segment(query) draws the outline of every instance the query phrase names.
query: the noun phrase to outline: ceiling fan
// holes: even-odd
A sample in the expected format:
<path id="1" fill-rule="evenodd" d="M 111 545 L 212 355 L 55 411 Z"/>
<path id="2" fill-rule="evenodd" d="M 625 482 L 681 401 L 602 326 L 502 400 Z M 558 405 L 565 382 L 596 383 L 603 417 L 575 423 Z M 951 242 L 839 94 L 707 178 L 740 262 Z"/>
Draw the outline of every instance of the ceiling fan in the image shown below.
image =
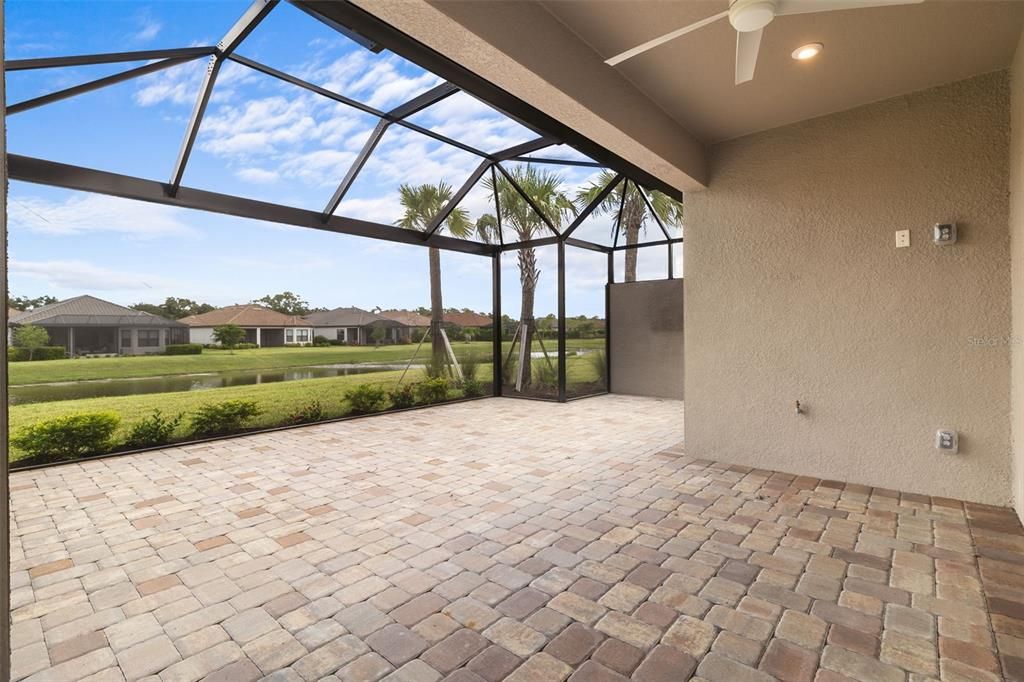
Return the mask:
<path id="1" fill-rule="evenodd" d="M 737 85 L 750 81 L 753 77 L 763 30 L 774 18 L 780 16 L 898 5 L 918 4 L 924 0 L 731 0 L 728 10 L 719 13 L 651 40 L 606 60 L 606 64 L 615 65 L 667 42 L 727 17 L 731 25 L 737 32 L 735 79 Z"/>

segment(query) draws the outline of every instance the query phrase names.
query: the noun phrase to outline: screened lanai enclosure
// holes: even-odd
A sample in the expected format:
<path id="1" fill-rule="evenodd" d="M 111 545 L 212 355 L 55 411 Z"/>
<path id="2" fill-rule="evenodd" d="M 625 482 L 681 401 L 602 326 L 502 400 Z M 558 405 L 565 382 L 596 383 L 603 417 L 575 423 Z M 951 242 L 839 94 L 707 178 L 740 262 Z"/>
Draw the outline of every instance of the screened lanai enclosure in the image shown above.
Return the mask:
<path id="1" fill-rule="evenodd" d="M 96 54 L 9 59 L 6 64 L 9 175 L 10 180 L 431 249 L 431 264 L 452 252 L 478 258 L 490 268 L 492 330 L 487 394 L 563 401 L 608 392 L 615 384 L 610 353 L 617 322 L 609 313 L 607 286 L 612 283 L 682 278 L 682 198 L 679 192 L 537 109 L 512 96 L 349 3 L 255 1 L 251 4 L 216 3 L 203 19 L 205 32 L 160 36 L 168 44 L 119 53 L 115 42 L 104 50 L 98 30 Z M 103 119 L 118 131 L 115 139 L 98 134 L 94 119 L 77 113 L 76 102 L 101 97 Z M 587 316 L 573 309 L 571 292 L 584 291 L 604 299 L 603 314 Z M 188 116 L 157 115 L 146 107 L 165 100 L 187 106 Z M 443 323 L 435 318 L 425 341 L 433 346 Z M 112 146 L 132 151 L 114 158 L 101 153 Z M 299 30 L 306 40 L 289 41 Z"/>

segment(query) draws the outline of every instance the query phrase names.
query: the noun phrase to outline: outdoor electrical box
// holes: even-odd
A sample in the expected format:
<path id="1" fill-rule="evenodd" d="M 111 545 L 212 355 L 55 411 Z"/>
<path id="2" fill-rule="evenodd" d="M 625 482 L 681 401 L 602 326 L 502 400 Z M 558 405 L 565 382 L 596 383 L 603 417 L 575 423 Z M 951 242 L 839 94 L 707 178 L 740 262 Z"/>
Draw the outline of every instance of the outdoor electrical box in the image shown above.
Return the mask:
<path id="1" fill-rule="evenodd" d="M 936 432 L 935 448 L 953 454 L 958 453 L 958 435 L 955 430 L 941 429 Z"/>
<path id="2" fill-rule="evenodd" d="M 957 228 L 956 223 L 941 223 L 934 225 L 933 232 L 933 242 L 937 245 L 943 246 L 953 244 L 957 241 Z"/>

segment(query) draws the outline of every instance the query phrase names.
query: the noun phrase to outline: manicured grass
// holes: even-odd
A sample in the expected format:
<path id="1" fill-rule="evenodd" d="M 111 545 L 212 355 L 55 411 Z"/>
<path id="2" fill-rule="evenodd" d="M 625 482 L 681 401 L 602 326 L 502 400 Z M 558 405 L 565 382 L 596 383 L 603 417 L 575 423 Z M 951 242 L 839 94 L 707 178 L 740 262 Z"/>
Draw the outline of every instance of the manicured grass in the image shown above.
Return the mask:
<path id="1" fill-rule="evenodd" d="M 201 355 L 170 356 L 132 356 L 109 358 L 79 359 L 8 363 L 10 385 L 20 385 L 53 382 L 146 377 L 235 370 L 287 368 L 308 365 L 347 363 L 395 363 L 408 362 L 415 350 L 416 345 L 392 345 L 378 348 L 337 346 L 325 347 L 277 348 L 231 351 L 205 349 Z M 492 346 L 490 342 L 454 342 L 453 349 L 460 359 L 472 353 L 484 360 L 490 360 Z M 569 348 L 604 348 L 604 339 L 574 339 L 569 341 Z M 425 360 L 429 355 L 429 347 L 425 343 L 416 361 Z M 555 352 L 555 342 L 545 342 L 549 352 Z M 535 343 L 534 350 L 540 351 L 540 345 Z"/>
<path id="2" fill-rule="evenodd" d="M 188 414 L 201 404 L 237 399 L 255 400 L 262 413 L 246 426 L 250 428 L 263 428 L 281 425 L 293 414 L 314 401 L 320 401 L 326 419 L 348 415 L 350 411 L 345 395 L 346 391 L 359 384 L 384 384 L 388 389 L 396 385 L 402 372 L 395 370 L 368 374 L 192 391 L 58 401 L 11 406 L 9 413 L 10 433 L 16 433 L 25 426 L 65 415 L 92 412 L 111 411 L 121 415 L 122 423 L 114 440 L 121 440 L 130 427 L 157 409 L 167 416 L 187 413 L 175 436 L 178 440 L 186 437 L 188 425 Z M 570 355 L 567 361 L 567 377 L 570 384 L 595 382 L 598 374 L 589 359 Z M 477 377 L 488 391 L 492 369 L 490 362 L 479 365 Z M 423 371 L 412 370 L 406 375 L 406 382 L 423 380 Z M 17 461 L 25 454 L 11 448 L 10 461 Z M 458 389 L 453 389 L 451 397 L 459 397 Z"/>

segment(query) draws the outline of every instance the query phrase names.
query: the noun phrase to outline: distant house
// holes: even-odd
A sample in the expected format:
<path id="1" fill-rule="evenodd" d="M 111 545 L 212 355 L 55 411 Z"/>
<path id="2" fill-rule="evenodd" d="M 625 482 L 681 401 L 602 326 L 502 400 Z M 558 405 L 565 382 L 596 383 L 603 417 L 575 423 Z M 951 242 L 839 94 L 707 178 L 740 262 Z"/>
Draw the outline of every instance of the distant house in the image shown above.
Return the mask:
<path id="1" fill-rule="evenodd" d="M 491 328 L 493 319 L 489 316 L 470 311 L 468 312 L 444 313 L 443 320 L 446 326 L 455 326 L 463 328 Z"/>
<path id="2" fill-rule="evenodd" d="M 88 295 L 83 295 L 39 307 L 30 311 L 9 311 L 9 328 L 27 325 L 41 326 L 48 332 L 51 345 L 64 346 L 69 356 L 88 355 L 111 355 L 115 354 L 134 355 L 164 352 L 166 345 L 188 342 L 189 331 L 187 326 L 179 322 L 119 305 Z"/>
<path id="3" fill-rule="evenodd" d="M 312 342 L 313 332 L 311 325 L 301 316 L 286 315 L 257 304 L 247 304 L 224 307 L 202 314 L 185 317 L 179 320 L 189 327 L 189 338 L 192 343 L 215 344 L 213 333 L 215 328 L 223 325 L 234 324 L 244 329 L 246 334 L 245 342 L 255 344 L 261 347 L 278 347 L 295 344 L 304 345 Z"/>
<path id="4" fill-rule="evenodd" d="M 408 338 L 414 342 L 419 342 L 425 332 L 429 329 L 431 322 L 430 317 L 422 315 L 413 311 L 403 310 L 386 310 L 380 312 L 379 315 L 399 323 L 403 329 L 403 334 Z"/>
<path id="5" fill-rule="evenodd" d="M 303 317 L 313 329 L 315 336 L 323 336 L 329 339 L 359 345 L 372 344 L 372 333 L 375 328 L 385 328 L 385 341 L 395 342 L 408 335 L 404 325 L 396 321 L 368 311 L 353 307 L 340 307 L 332 310 L 312 313 Z"/>

